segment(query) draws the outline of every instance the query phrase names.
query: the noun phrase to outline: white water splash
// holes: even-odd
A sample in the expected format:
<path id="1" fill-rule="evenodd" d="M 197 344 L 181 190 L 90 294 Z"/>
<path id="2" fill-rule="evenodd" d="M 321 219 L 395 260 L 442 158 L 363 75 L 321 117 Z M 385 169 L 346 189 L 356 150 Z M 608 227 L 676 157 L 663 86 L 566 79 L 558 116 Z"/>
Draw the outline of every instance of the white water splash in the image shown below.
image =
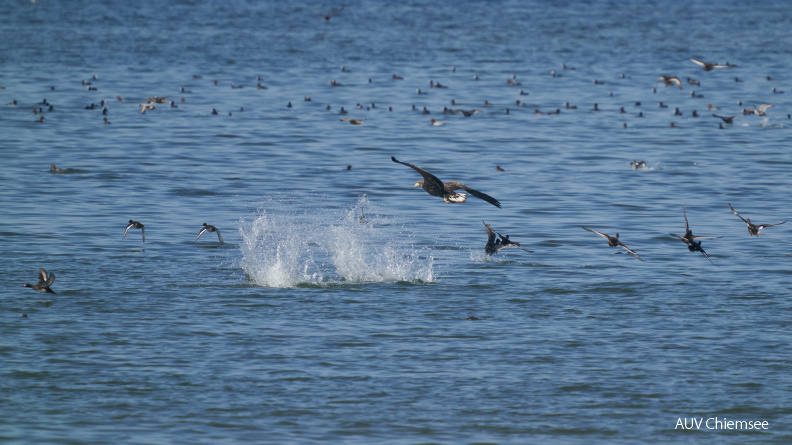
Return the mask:
<path id="1" fill-rule="evenodd" d="M 313 209 L 300 212 L 293 210 L 293 203 L 271 202 L 271 209 L 261 211 L 249 221 L 242 221 L 239 228 L 242 239 L 242 267 L 248 276 L 259 285 L 271 287 L 294 287 L 300 285 L 324 285 L 353 282 L 417 281 L 434 282 L 433 258 L 429 249 L 416 247 L 411 244 L 409 235 L 402 232 L 402 228 L 390 224 L 389 220 L 377 214 L 367 198 L 363 195 L 353 208 L 346 210 L 329 210 Z"/>

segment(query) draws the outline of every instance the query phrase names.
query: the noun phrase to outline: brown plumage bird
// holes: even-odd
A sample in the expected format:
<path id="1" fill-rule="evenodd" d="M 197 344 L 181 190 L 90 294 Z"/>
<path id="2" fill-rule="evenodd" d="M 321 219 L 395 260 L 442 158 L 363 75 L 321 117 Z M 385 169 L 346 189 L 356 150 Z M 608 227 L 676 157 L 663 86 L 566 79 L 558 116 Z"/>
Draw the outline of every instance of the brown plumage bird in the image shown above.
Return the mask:
<path id="1" fill-rule="evenodd" d="M 728 206 L 733 213 L 744 222 L 747 224 L 748 231 L 751 236 L 759 236 L 764 228 L 783 224 L 789 220 L 778 223 L 772 224 L 755 224 L 751 222 L 750 218 L 744 218 L 737 212 L 733 208 L 730 203 Z"/>
<path id="2" fill-rule="evenodd" d="M 54 283 L 55 279 L 55 273 L 48 274 L 44 268 L 39 268 L 38 283 L 35 285 L 33 285 L 26 283 L 22 287 L 28 287 L 43 293 L 50 293 L 55 294 L 55 292 L 49 287 Z"/>
<path id="3" fill-rule="evenodd" d="M 663 82 L 665 86 L 671 86 L 674 84 L 678 85 L 679 89 L 682 89 L 682 83 L 678 77 L 676 76 L 667 76 L 663 75 L 665 76 L 661 76 L 658 80 Z"/>
<path id="4" fill-rule="evenodd" d="M 691 58 L 690 60 L 694 63 L 704 68 L 705 71 L 709 71 L 714 69 L 717 68 L 729 68 L 736 67 L 736 65 L 728 65 L 730 64 L 723 65 L 699 61 Z"/>
<path id="5" fill-rule="evenodd" d="M 485 247 L 485 253 L 490 256 L 496 253 L 503 248 L 516 247 L 528 252 L 533 253 L 533 250 L 523 249 L 519 243 L 510 240 L 508 235 L 504 236 L 494 231 L 490 225 L 483 221 L 488 237 Z"/>
<path id="6" fill-rule="evenodd" d="M 686 230 L 684 236 L 680 236 L 673 233 L 669 234 L 684 242 L 688 247 L 689 251 L 694 252 L 700 252 L 714 265 L 716 264 L 712 261 L 708 255 L 703 249 L 700 241 L 695 241 L 695 239 L 700 238 L 707 238 L 712 239 L 721 238 L 723 237 L 699 236 L 694 236 L 691 229 L 690 229 L 686 215 L 686 203 L 683 209 L 683 213 L 685 220 L 686 226 Z"/>
<path id="7" fill-rule="evenodd" d="M 433 196 L 442 197 L 446 203 L 462 203 L 467 200 L 467 196 L 463 193 L 457 193 L 456 190 L 464 190 L 478 198 L 488 202 L 496 207 L 501 208 L 500 202 L 496 199 L 486 194 L 473 189 L 459 182 L 453 181 L 444 183 L 438 178 L 430 173 L 415 165 L 397 160 L 395 157 L 391 157 L 393 162 L 402 164 L 411 167 L 422 175 L 424 179 L 417 182 L 414 186 L 420 186 L 428 193 Z"/>
<path id="8" fill-rule="evenodd" d="M 607 240 L 610 247 L 621 247 L 641 261 L 645 261 L 635 252 L 622 243 L 619 239 L 619 235 L 617 232 L 615 236 L 611 236 L 601 232 L 590 229 L 584 226 L 580 226 L 588 231 L 596 234 L 601 236 Z"/>
<path id="9" fill-rule="evenodd" d="M 145 229 L 143 224 L 139 222 L 130 219 L 125 231 L 124 236 L 121 238 L 124 239 L 127 234 L 128 231 L 132 228 L 138 229 L 138 228 L 142 230 L 142 240 L 145 244 Z"/>
<path id="10" fill-rule="evenodd" d="M 203 233 L 208 232 L 216 232 L 220 244 L 224 244 L 224 242 L 219 230 L 215 226 L 209 225 L 205 222 L 204 221 L 203 226 L 203 227 L 194 241 L 196 241 L 200 238 Z"/>

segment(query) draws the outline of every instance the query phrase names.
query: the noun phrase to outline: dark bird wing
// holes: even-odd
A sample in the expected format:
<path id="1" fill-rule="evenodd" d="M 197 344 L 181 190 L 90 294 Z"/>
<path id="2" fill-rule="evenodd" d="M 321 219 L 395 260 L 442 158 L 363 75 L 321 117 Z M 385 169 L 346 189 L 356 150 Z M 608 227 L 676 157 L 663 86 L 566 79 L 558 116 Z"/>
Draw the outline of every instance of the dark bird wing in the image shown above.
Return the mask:
<path id="1" fill-rule="evenodd" d="M 132 223 L 130 223 L 126 228 L 125 232 L 122 238 L 123 239 L 124 239 L 128 232 L 130 228 L 131 228 L 135 225 Z"/>
<path id="2" fill-rule="evenodd" d="M 717 266 L 711 259 L 705 251 L 699 246 L 698 250 L 714 265 Z"/>
<path id="3" fill-rule="evenodd" d="M 141 227 L 142 235 L 142 242 L 145 243 L 145 228 L 143 227 Z"/>
<path id="4" fill-rule="evenodd" d="M 465 185 L 459 182 L 454 181 L 444 183 L 444 187 L 446 191 L 464 190 L 468 192 L 472 195 L 489 203 L 501 209 L 501 203 L 496 199 L 484 193 L 480 192 Z"/>
<path id="5" fill-rule="evenodd" d="M 634 251 L 629 248 L 620 241 L 617 241 L 618 245 L 623 248 L 628 252 L 635 256 L 638 259 L 642 261 L 645 261 Z"/>
<path id="6" fill-rule="evenodd" d="M 40 285 L 44 283 L 46 283 L 48 277 L 47 274 L 46 270 L 40 267 L 39 272 L 38 279 L 38 283 L 36 284 Z"/>
<path id="7" fill-rule="evenodd" d="M 47 275 L 46 271 L 43 270 L 45 269 L 40 269 L 40 275 L 43 271 L 43 275 L 46 277 L 43 283 L 44 287 L 48 288 L 54 283 L 55 279 L 55 274 L 51 273 Z"/>
<path id="8" fill-rule="evenodd" d="M 769 224 L 763 224 L 759 225 L 760 228 L 764 228 L 774 226 L 783 224 L 789 220 L 785 220 L 785 221 L 779 223 Z"/>
<path id="9" fill-rule="evenodd" d="M 216 231 L 220 244 L 224 244 L 224 242 L 219 230 L 218 228 Z"/>
<path id="10" fill-rule="evenodd" d="M 733 208 L 730 203 L 727 203 L 730 210 L 744 222 L 748 225 L 748 221 L 744 218 L 734 209 Z"/>
<path id="11" fill-rule="evenodd" d="M 713 117 L 717 117 L 722 119 L 725 123 L 730 124 L 732 124 L 734 119 L 738 117 L 739 116 L 724 116 L 716 114 L 712 114 Z"/>
<path id="12" fill-rule="evenodd" d="M 683 213 L 686 225 L 685 230 L 686 228 L 686 235 L 689 231 L 690 232 L 688 220 L 686 216 L 686 202 L 683 208 Z"/>
<path id="13" fill-rule="evenodd" d="M 430 195 L 443 197 L 444 193 L 444 186 L 442 181 L 434 175 L 413 164 L 400 161 L 392 156 L 392 162 L 399 163 L 411 167 L 422 175 L 424 179 L 423 189 L 427 191 Z"/>
<path id="14" fill-rule="evenodd" d="M 197 241 L 201 236 L 205 231 L 206 233 L 207 228 L 205 227 L 201 229 L 198 235 L 194 241 Z"/>
<path id="15" fill-rule="evenodd" d="M 496 234 L 490 225 L 483 221 L 488 238 L 487 241 L 487 245 L 494 245 L 496 236 Z"/>
<path id="16" fill-rule="evenodd" d="M 584 226 L 580 226 L 583 228 L 588 231 L 599 235 L 608 240 L 609 240 L 609 236 L 605 234 L 588 228 Z"/>

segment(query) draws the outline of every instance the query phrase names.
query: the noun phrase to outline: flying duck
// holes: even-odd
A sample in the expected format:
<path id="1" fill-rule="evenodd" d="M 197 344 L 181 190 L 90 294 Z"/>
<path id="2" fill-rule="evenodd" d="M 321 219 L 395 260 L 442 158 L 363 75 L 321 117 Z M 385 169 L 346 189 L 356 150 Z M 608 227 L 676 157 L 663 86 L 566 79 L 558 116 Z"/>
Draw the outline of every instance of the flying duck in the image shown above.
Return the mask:
<path id="1" fill-rule="evenodd" d="M 711 63 L 704 62 L 696 60 L 691 58 L 690 60 L 694 63 L 704 68 L 705 71 L 710 71 L 716 68 L 729 68 L 736 67 L 736 65 L 726 64 L 727 65 L 722 65 Z"/>
<path id="2" fill-rule="evenodd" d="M 201 236 L 204 232 L 216 232 L 218 237 L 219 241 L 220 244 L 224 244 L 224 242 L 219 230 L 215 226 L 209 225 L 205 222 L 204 221 L 203 226 L 203 227 L 194 241 L 197 241 Z"/>
<path id="3" fill-rule="evenodd" d="M 55 294 L 55 292 L 49 287 L 54 283 L 55 279 L 55 273 L 48 274 L 44 268 L 39 268 L 38 283 L 35 285 L 33 285 L 26 283 L 22 287 L 28 287 L 43 293 L 50 293 Z"/>
<path id="4" fill-rule="evenodd" d="M 601 236 L 607 240 L 610 247 L 621 247 L 641 261 L 645 261 L 635 252 L 622 243 L 619 239 L 619 235 L 617 232 L 615 236 L 611 236 L 604 233 L 593 230 L 583 226 L 581 227 L 590 232 L 597 234 Z"/>
<path id="5" fill-rule="evenodd" d="M 732 125 L 734 119 L 738 117 L 739 116 L 724 116 L 716 114 L 712 114 L 713 117 L 717 117 L 723 120 L 726 124 L 731 125 Z"/>
<path id="6" fill-rule="evenodd" d="M 759 106 L 754 105 L 753 115 L 754 114 L 760 116 L 766 116 L 766 110 L 770 108 L 774 106 L 775 105 L 769 104 L 763 104 Z"/>
<path id="7" fill-rule="evenodd" d="M 520 244 L 510 240 L 508 235 L 504 236 L 494 231 L 490 225 L 483 221 L 488 238 L 485 248 L 485 253 L 490 256 L 496 253 L 503 248 L 516 247 L 531 253 L 533 253 L 533 251 L 522 248 Z"/>
<path id="8" fill-rule="evenodd" d="M 695 241 L 695 239 L 700 238 L 705 238 L 714 239 L 722 237 L 698 236 L 694 236 L 691 229 L 689 227 L 688 220 L 686 216 L 686 203 L 683 209 L 683 213 L 685 220 L 686 226 L 686 230 L 684 236 L 679 236 L 673 233 L 669 234 L 684 242 L 688 247 L 689 251 L 694 252 L 698 251 L 702 253 L 714 266 L 716 264 L 712 261 L 708 255 L 703 249 L 700 241 Z"/>
<path id="9" fill-rule="evenodd" d="M 680 90 L 681 88 L 682 90 L 682 83 L 678 77 L 676 76 L 664 76 L 666 75 L 662 76 L 657 80 L 663 82 L 665 86 L 672 86 L 673 84 L 677 84 Z"/>
<path id="10" fill-rule="evenodd" d="M 124 236 L 121 238 L 124 239 L 128 232 L 130 228 L 141 229 L 142 231 L 142 239 L 145 244 L 145 232 L 144 225 L 139 222 L 130 219 L 125 231 Z"/>
<path id="11" fill-rule="evenodd" d="M 736 212 L 730 204 L 728 204 L 731 211 L 740 219 L 747 224 L 748 233 L 752 236 L 757 236 L 761 235 L 761 230 L 767 227 L 783 224 L 788 221 L 786 220 L 780 223 L 770 224 L 755 224 L 751 222 L 750 218 L 744 218 Z"/>

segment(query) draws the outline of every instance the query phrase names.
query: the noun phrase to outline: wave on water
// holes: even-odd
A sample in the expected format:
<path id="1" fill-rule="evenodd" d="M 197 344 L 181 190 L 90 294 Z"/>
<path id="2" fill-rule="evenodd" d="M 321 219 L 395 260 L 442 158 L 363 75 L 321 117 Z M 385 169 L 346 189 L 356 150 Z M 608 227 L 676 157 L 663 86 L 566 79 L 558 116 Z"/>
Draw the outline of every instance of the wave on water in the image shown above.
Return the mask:
<path id="1" fill-rule="evenodd" d="M 239 226 L 242 239 L 242 269 L 259 286 L 284 288 L 305 285 L 327 285 L 349 283 L 411 281 L 434 282 L 434 259 L 429 248 L 417 248 L 410 241 L 411 235 L 377 212 L 364 194 L 352 208 L 344 210 L 313 209 L 295 210 L 292 202 L 273 201 L 269 209 L 261 210 L 248 221 L 243 220 Z"/>

